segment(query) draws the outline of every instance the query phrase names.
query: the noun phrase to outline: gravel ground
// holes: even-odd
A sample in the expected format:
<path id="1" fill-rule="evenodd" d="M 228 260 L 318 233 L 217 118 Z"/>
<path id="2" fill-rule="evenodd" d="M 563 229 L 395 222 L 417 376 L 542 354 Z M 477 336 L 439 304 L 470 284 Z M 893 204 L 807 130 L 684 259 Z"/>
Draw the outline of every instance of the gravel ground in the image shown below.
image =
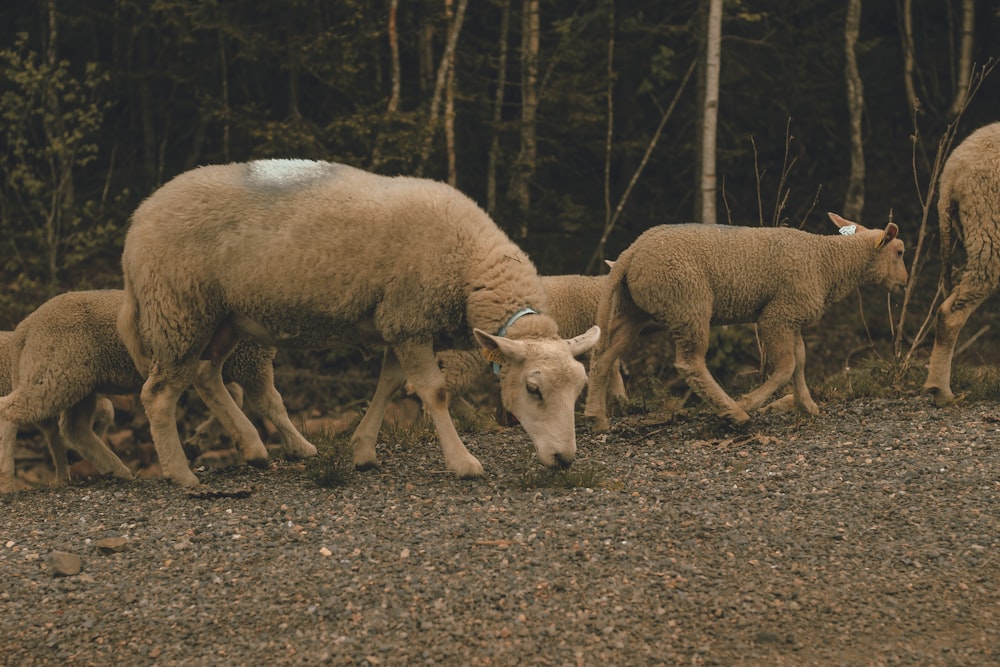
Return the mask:
<path id="1" fill-rule="evenodd" d="M 1000 407 L 978 404 L 936 410 L 922 397 L 826 404 L 815 420 L 783 415 L 757 417 L 746 431 L 730 432 L 713 416 L 696 414 L 663 424 L 650 415 L 617 420 L 608 435 L 578 427 L 579 468 L 597 474 L 595 489 L 531 486 L 539 465 L 521 428 L 466 435 L 467 444 L 488 469 L 485 481 L 458 481 L 445 471 L 436 441 L 381 444 L 379 469 L 354 475 L 340 488 L 318 488 L 302 463 L 275 461 L 269 469 L 237 467 L 199 472 L 205 487 L 190 493 L 159 480 L 96 480 L 60 489 L 20 492 L 0 498 L 0 655 L 7 665 L 260 665 L 327 664 L 382 665 L 997 665 L 1000 657 Z M 80 558 L 80 574 L 60 576 L 55 551 Z"/>

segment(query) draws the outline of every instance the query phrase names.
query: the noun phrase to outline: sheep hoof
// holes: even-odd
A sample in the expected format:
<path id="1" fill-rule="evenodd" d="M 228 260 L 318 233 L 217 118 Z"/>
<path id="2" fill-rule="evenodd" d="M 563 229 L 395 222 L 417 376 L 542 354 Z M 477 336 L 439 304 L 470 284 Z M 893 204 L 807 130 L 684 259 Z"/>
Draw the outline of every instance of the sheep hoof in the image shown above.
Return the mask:
<path id="1" fill-rule="evenodd" d="M 199 485 L 200 481 L 194 473 L 189 469 L 185 470 L 163 475 L 168 479 L 176 486 L 185 487 L 193 487 Z"/>
<path id="2" fill-rule="evenodd" d="M 311 458 L 317 456 L 318 452 L 317 448 L 310 443 L 306 442 L 305 443 L 291 447 L 286 447 L 285 452 L 286 457 L 292 459 L 302 459 Z"/>
<path id="3" fill-rule="evenodd" d="M 934 385 L 926 385 L 922 388 L 931 394 L 935 406 L 941 408 L 946 407 L 954 403 L 955 399 L 954 395 L 949 388 L 944 388 Z"/>
<path id="4" fill-rule="evenodd" d="M 484 477 L 484 470 L 480 462 L 474 457 L 470 455 L 467 459 L 463 459 L 461 463 L 449 463 L 448 466 L 456 475 L 460 479 L 475 479 Z"/>
<path id="5" fill-rule="evenodd" d="M 727 420 L 733 426 L 738 427 L 746 425 L 750 419 L 749 414 L 737 406 L 720 414 L 719 416 Z"/>

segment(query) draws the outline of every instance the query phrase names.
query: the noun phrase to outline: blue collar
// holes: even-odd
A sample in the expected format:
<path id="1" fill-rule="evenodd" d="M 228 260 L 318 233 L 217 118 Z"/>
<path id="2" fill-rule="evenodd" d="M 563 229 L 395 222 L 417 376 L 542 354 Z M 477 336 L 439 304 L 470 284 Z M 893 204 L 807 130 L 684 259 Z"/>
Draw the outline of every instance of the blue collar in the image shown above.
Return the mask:
<path id="1" fill-rule="evenodd" d="M 501 326 L 496 335 L 499 336 L 504 336 L 509 328 L 511 326 L 520 318 L 526 315 L 533 314 L 539 314 L 532 307 L 526 307 L 513 314 L 505 324 Z M 500 366 L 497 362 L 492 362 L 492 370 L 498 377 L 500 373 Z"/>

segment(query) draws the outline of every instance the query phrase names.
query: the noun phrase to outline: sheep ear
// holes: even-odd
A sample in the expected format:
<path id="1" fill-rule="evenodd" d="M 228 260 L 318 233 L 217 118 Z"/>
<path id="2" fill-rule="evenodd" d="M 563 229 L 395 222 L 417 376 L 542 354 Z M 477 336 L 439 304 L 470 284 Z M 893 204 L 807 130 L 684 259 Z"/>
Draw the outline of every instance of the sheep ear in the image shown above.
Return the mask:
<path id="1" fill-rule="evenodd" d="M 596 345 L 600 336 L 600 327 L 595 325 L 591 327 L 588 331 L 572 339 L 566 341 L 569 347 L 571 354 L 575 357 L 580 355 L 588 351 Z"/>
<path id="2" fill-rule="evenodd" d="M 501 364 L 509 360 L 518 361 L 523 361 L 525 357 L 524 343 L 500 336 L 495 336 L 475 327 L 473 331 L 475 337 L 483 349 L 484 356 L 491 362 Z"/>
<path id="3" fill-rule="evenodd" d="M 613 268 L 616 261 L 608 259 L 604 259 L 606 264 L 609 268 Z"/>
<path id="4" fill-rule="evenodd" d="M 876 247 L 878 250 L 884 246 L 898 235 L 898 226 L 894 223 L 890 222 L 882 233 Z"/>
<path id="5" fill-rule="evenodd" d="M 842 234 L 846 235 L 850 235 L 856 232 L 868 231 L 864 226 L 859 223 L 853 222 L 833 212 L 828 212 L 828 216 L 835 225 L 843 230 L 850 230 L 852 231 L 842 231 Z"/>

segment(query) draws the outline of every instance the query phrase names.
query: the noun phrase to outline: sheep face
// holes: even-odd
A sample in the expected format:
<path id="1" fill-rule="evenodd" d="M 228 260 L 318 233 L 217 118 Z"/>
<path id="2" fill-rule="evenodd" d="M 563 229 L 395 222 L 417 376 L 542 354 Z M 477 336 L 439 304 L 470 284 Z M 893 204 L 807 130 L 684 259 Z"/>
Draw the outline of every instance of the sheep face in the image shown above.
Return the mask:
<path id="1" fill-rule="evenodd" d="M 876 249 L 875 258 L 870 268 L 866 282 L 884 287 L 894 293 L 905 288 L 908 280 L 908 274 L 904 259 L 905 244 L 898 237 L 898 226 L 890 221 L 884 230 L 872 230 L 831 212 L 827 214 L 832 222 L 840 228 L 842 234 L 865 236 L 870 238 Z"/>
<path id="2" fill-rule="evenodd" d="M 501 400 L 506 410 L 515 415 L 531 438 L 540 461 L 548 467 L 568 467 L 574 461 L 576 450 L 574 416 L 575 402 L 586 383 L 586 374 L 583 364 L 573 358 L 590 350 L 598 341 L 600 329 L 596 326 L 574 339 L 538 339 L 518 340 L 492 335 L 476 328 L 475 335 L 491 359 L 501 361 L 500 380 Z"/>

